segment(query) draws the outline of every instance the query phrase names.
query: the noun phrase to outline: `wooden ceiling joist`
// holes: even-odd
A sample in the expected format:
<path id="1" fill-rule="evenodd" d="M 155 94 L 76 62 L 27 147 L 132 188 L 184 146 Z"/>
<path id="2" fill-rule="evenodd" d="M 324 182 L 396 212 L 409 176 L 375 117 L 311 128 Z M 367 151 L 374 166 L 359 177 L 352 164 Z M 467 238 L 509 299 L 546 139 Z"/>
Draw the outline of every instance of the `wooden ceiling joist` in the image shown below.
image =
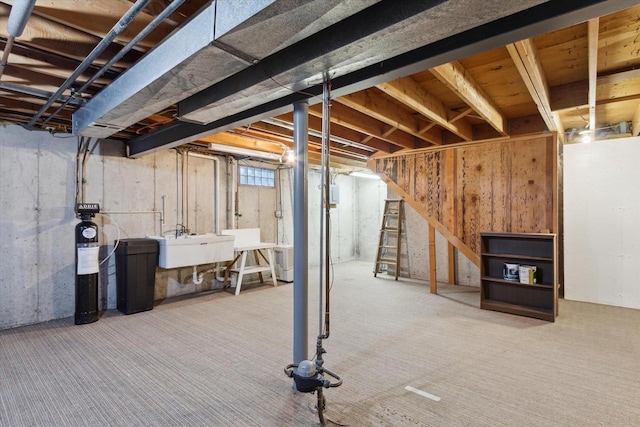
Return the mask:
<path id="1" fill-rule="evenodd" d="M 331 123 L 335 123 L 351 129 L 397 146 L 401 148 L 416 148 L 415 138 L 408 134 L 403 132 L 394 132 L 385 136 L 385 130 L 379 121 L 371 117 L 336 102 L 331 106 Z M 322 105 L 311 105 L 309 108 L 309 115 L 322 118 Z"/>
<path id="2" fill-rule="evenodd" d="M 82 31 L 77 30 L 34 14 L 30 17 L 22 35 L 16 39 L 16 43 L 21 43 L 66 57 L 82 61 L 95 47 L 100 42 L 101 37 L 94 36 Z M 104 65 L 108 60 L 116 55 L 121 48 L 117 46 L 109 46 L 95 62 Z M 124 58 L 117 62 L 114 66 L 123 70 L 132 64 L 128 59 L 134 60 L 140 57 L 140 53 L 129 52 Z M 0 28 L 5 28 L 11 7 L 0 1 Z"/>
<path id="3" fill-rule="evenodd" d="M 401 108 L 372 89 L 354 93 L 337 98 L 335 101 L 351 108 L 359 111 L 375 119 L 405 132 L 429 143 L 437 145 L 441 143 L 441 138 L 433 138 L 433 135 L 419 133 L 418 122 L 413 114 L 406 110 Z"/>
<path id="4" fill-rule="evenodd" d="M 437 78 L 458 96 L 478 114 L 483 118 L 502 135 L 507 135 L 507 120 L 503 114 L 492 100 L 482 89 L 466 71 L 458 61 L 455 61 L 432 68 L 431 71 Z M 457 114 L 454 119 L 448 121 L 451 123 L 464 117 Z"/>
<path id="5" fill-rule="evenodd" d="M 387 153 L 392 152 L 391 144 L 373 137 L 365 142 L 365 137 L 362 133 L 337 123 L 332 123 L 330 129 L 331 136 L 335 140 L 341 140 L 348 141 L 355 146 L 360 146 L 371 147 L 371 151 L 378 150 Z M 322 121 L 321 117 L 309 115 L 308 120 L 308 124 L 309 130 L 319 134 L 322 134 Z M 286 113 L 275 118 L 276 121 L 280 121 L 290 130 L 293 125 L 293 113 Z"/>
<path id="6" fill-rule="evenodd" d="M 640 69 L 632 69 L 599 76 L 597 77 L 596 92 L 596 105 L 603 104 L 636 98 L 640 100 Z M 559 86 L 550 88 L 551 102 L 552 111 L 580 108 L 589 108 L 589 80 L 582 80 Z"/>
<path id="7" fill-rule="evenodd" d="M 18 44 L 14 44 L 8 63 L 8 67 L 15 67 L 43 74 L 45 76 L 57 77 L 63 81 L 75 70 L 80 63 L 80 61 L 51 54 L 47 52 L 31 48 Z M 93 67 L 81 74 L 79 79 L 86 81 L 95 74 L 98 68 Z M 117 76 L 112 73 L 107 73 L 111 78 L 101 77 L 95 80 L 97 84 L 106 85 Z M 6 45 L 5 41 L 0 40 L 0 50 L 4 52 Z"/>
<path id="8" fill-rule="evenodd" d="M 131 9 L 132 3 L 125 0 L 121 0 L 113 2 L 106 2 L 99 0 L 86 0 L 81 2 L 73 1 L 57 1 L 55 7 L 42 6 L 38 4 L 34 7 L 33 14 L 98 37 L 102 37 L 109 32 L 119 19 Z M 153 20 L 153 16 L 143 12 L 136 16 L 118 36 L 116 40 L 123 44 L 127 43 L 139 33 L 147 25 Z M 175 28 L 165 22 L 162 23 L 143 39 L 135 49 L 145 51 L 156 45 Z M 8 0 L 1 0 L 6 3 L 14 3 Z"/>
<path id="9" fill-rule="evenodd" d="M 230 132 L 222 132 L 217 134 L 201 138 L 200 141 L 207 143 L 216 143 L 232 147 L 236 147 L 260 151 L 278 154 L 279 155 L 285 151 L 285 147 L 279 143 L 274 142 L 264 139 L 260 139 Z"/>
<path id="10" fill-rule="evenodd" d="M 429 93 L 413 79 L 409 77 L 400 79 L 379 85 L 377 87 L 395 99 L 414 110 L 445 129 L 461 137 L 464 141 L 469 141 L 473 140 L 473 132 L 471 124 L 462 119 L 452 123 L 449 118 L 456 115 L 455 113 L 450 111 L 440 100 Z M 418 132 L 417 135 L 424 135 Z"/>
<path id="11" fill-rule="evenodd" d="M 557 131 L 559 139 L 564 143 L 564 130 L 558 114 L 552 111 L 550 105 L 549 86 L 544 72 L 541 65 L 536 47 L 531 39 L 526 39 L 506 46 L 507 49 L 518 71 L 537 107 L 539 112 L 547 127 L 551 131 Z"/>

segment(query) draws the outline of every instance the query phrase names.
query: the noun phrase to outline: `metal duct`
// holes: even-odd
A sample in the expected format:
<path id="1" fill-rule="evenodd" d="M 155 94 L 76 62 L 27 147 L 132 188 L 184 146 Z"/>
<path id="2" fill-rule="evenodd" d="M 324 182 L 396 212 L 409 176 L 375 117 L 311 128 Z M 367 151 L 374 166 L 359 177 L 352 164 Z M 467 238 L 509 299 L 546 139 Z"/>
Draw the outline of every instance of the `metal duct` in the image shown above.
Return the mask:
<path id="1" fill-rule="evenodd" d="M 321 83 L 327 73 L 333 79 L 467 30 L 545 2 L 547 0 L 523 0 L 516 2 L 506 2 L 499 0 L 472 1 L 468 0 L 405 0 L 401 2 L 387 0 L 379 3 L 287 48 L 249 68 L 180 102 L 178 110 L 180 120 L 201 124 L 207 124 L 221 117 L 225 117 L 287 95 L 294 91 L 301 91 Z"/>
<path id="2" fill-rule="evenodd" d="M 20 37 L 22 34 L 37 0 L 16 0 L 13 4 L 6 26 L 8 34 L 13 37 Z"/>
<path id="3" fill-rule="evenodd" d="M 0 63 L 0 78 L 2 77 L 5 68 L 8 64 L 8 58 L 12 49 L 15 38 L 20 37 L 22 34 L 29 18 L 35 5 L 36 0 L 17 0 L 12 6 L 6 26 L 7 32 L 9 35 Z"/>
<path id="4" fill-rule="evenodd" d="M 362 0 L 355 2 L 340 0 L 214 0 L 195 17 L 155 48 L 86 104 L 73 114 L 73 133 L 79 135 L 105 138 L 125 128 L 258 62 L 269 55 L 298 41 L 379 1 L 375 0 Z"/>
<path id="5" fill-rule="evenodd" d="M 528 0 L 505 2 L 501 0 L 442 0 L 384 0 L 362 11 L 273 54 L 259 63 L 179 103 L 179 113 L 186 119 L 200 123 L 174 122 L 130 141 L 130 156 L 135 157 L 194 141 L 211 134 L 221 132 L 291 111 L 291 105 L 307 98 L 311 104 L 318 101 L 322 88 L 322 74 L 326 72 L 331 76 L 334 95 L 339 96 L 365 89 L 380 83 L 413 74 L 438 65 L 574 24 L 632 6 L 638 0 L 583 0 L 579 2 Z"/>

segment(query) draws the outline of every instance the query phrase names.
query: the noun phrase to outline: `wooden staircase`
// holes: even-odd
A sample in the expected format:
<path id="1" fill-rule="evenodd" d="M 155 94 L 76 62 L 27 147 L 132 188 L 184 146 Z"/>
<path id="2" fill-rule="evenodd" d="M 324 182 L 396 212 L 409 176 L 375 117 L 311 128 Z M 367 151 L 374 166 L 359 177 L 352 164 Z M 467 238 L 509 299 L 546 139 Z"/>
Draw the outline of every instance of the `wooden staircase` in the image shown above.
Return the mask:
<path id="1" fill-rule="evenodd" d="M 402 224 L 404 219 L 403 204 L 403 200 L 399 199 L 387 199 L 385 202 L 382 224 L 380 231 L 379 243 L 374 270 L 374 277 L 376 277 L 382 265 L 395 265 L 395 280 L 397 280 L 399 275 L 400 267 L 401 239 L 403 229 Z M 390 257 L 388 253 L 396 255 Z"/>

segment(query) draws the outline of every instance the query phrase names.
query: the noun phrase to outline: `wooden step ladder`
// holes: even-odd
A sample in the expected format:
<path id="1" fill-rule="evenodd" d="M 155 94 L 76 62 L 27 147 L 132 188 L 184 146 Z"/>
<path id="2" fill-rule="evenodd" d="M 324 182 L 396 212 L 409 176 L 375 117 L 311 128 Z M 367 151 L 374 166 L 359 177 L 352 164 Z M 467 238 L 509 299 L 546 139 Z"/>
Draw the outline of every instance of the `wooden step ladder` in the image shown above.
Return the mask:
<path id="1" fill-rule="evenodd" d="M 401 244 L 403 213 L 403 200 L 399 199 L 386 199 L 384 208 L 383 217 L 375 266 L 374 271 L 374 277 L 376 278 L 382 264 L 395 266 L 395 280 L 398 279 L 400 268 L 400 260 Z M 395 252 L 395 257 L 388 257 L 386 252 Z"/>

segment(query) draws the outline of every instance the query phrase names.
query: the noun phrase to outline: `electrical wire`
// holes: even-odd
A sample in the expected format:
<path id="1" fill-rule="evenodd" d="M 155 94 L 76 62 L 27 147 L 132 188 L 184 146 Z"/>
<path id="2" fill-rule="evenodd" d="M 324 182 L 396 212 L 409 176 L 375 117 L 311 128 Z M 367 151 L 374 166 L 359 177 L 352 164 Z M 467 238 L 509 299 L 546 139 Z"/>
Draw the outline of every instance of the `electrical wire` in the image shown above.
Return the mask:
<path id="1" fill-rule="evenodd" d="M 110 216 L 106 214 L 98 213 L 96 214 L 100 215 L 104 217 L 107 217 L 116 228 L 117 232 L 117 237 L 115 242 L 114 247 L 110 253 L 98 264 L 101 265 L 107 261 L 115 252 L 119 244 L 121 236 L 121 232 L 120 228 L 115 220 Z"/>
<path id="2" fill-rule="evenodd" d="M 80 200 L 79 199 L 80 177 L 80 170 L 79 172 L 80 167 L 79 160 L 80 156 L 81 144 L 81 137 L 78 136 L 77 139 L 76 165 L 75 199 L 76 206 Z"/>

